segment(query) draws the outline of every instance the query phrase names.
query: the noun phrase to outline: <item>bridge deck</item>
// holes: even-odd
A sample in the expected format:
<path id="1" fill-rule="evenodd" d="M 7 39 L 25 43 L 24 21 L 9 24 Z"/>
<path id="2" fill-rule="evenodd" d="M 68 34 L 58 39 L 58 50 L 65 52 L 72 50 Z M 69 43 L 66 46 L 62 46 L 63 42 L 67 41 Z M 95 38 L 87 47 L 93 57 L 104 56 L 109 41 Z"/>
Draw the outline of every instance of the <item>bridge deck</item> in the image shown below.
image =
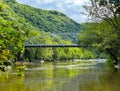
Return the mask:
<path id="1" fill-rule="evenodd" d="M 26 47 L 24 48 L 31 47 L 83 47 L 85 46 L 81 46 L 77 44 L 57 44 L 59 45 L 55 44 L 28 44 L 24 46 Z"/>

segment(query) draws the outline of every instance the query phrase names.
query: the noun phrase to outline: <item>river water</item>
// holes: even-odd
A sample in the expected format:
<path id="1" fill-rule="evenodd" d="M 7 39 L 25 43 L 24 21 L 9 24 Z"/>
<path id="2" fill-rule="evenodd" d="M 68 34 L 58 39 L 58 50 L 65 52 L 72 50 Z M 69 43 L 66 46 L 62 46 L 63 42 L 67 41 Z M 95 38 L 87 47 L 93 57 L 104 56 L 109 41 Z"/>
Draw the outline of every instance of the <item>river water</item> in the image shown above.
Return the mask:
<path id="1" fill-rule="evenodd" d="M 0 78 L 0 91 L 120 91 L 120 70 L 118 70 L 112 69 L 103 63 L 96 63 L 92 62 L 84 63 L 78 63 L 80 62 L 75 63 L 71 62 L 72 63 L 68 63 L 62 62 L 64 63 L 51 63 L 39 64 L 32 66 L 27 66 L 27 67 L 24 72 L 25 76 L 23 77 L 19 77 L 13 72 L 12 71 L 9 75 L 9 79 Z"/>

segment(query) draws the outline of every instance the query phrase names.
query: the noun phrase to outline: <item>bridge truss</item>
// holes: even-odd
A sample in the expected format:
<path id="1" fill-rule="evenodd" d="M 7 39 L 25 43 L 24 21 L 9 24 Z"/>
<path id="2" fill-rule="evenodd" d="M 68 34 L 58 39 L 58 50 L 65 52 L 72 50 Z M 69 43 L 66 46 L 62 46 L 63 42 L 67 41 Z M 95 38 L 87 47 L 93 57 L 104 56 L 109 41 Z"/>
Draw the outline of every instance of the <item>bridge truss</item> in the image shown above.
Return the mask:
<path id="1" fill-rule="evenodd" d="M 29 38 L 25 43 L 24 46 L 27 47 L 79 47 L 81 46 L 77 44 L 78 40 L 78 33 L 56 33 L 58 34 L 54 33 L 50 33 L 46 34 L 42 34 L 41 36 L 37 36 Z M 50 40 L 53 42 L 48 41 Z"/>

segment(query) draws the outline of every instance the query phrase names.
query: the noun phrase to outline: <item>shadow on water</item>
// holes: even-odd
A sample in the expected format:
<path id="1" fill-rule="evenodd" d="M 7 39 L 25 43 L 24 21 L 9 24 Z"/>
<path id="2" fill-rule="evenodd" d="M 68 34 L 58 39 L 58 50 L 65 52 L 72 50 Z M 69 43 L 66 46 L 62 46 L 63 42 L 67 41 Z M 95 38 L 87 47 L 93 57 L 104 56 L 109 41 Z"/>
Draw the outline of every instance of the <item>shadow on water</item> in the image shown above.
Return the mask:
<path id="1" fill-rule="evenodd" d="M 30 67 L 26 68 L 25 72 L 25 76 L 24 78 L 20 78 L 18 77 L 14 74 L 10 74 L 10 79 L 7 80 L 0 78 L 0 91 L 120 91 L 120 72 L 119 68 L 118 70 L 108 67 L 102 63 L 97 63 L 99 64 L 94 63 L 78 64 L 80 63 L 74 64 L 76 63 L 68 63 L 70 64 L 64 63 L 57 64 L 53 63 L 47 63 L 43 65 L 34 65 L 34 67 Z"/>

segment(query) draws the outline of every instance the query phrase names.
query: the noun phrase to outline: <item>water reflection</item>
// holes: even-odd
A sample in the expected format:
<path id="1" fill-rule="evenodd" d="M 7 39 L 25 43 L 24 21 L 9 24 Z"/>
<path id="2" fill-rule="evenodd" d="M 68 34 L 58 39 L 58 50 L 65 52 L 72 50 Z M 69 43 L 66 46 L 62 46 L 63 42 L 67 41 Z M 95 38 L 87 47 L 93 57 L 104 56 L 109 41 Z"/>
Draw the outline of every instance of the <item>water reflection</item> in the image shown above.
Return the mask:
<path id="1" fill-rule="evenodd" d="M 29 67 L 25 70 L 25 77 L 23 78 L 18 77 L 14 74 L 10 74 L 10 78 L 8 79 L 0 78 L 0 91 L 119 91 L 120 89 L 120 70 L 115 71 L 114 69 L 110 69 L 110 68 L 102 64 L 72 64 L 74 63 L 68 64 L 64 64 L 66 63 L 61 64 L 48 63 L 46 64 L 32 67 L 27 66 Z"/>

